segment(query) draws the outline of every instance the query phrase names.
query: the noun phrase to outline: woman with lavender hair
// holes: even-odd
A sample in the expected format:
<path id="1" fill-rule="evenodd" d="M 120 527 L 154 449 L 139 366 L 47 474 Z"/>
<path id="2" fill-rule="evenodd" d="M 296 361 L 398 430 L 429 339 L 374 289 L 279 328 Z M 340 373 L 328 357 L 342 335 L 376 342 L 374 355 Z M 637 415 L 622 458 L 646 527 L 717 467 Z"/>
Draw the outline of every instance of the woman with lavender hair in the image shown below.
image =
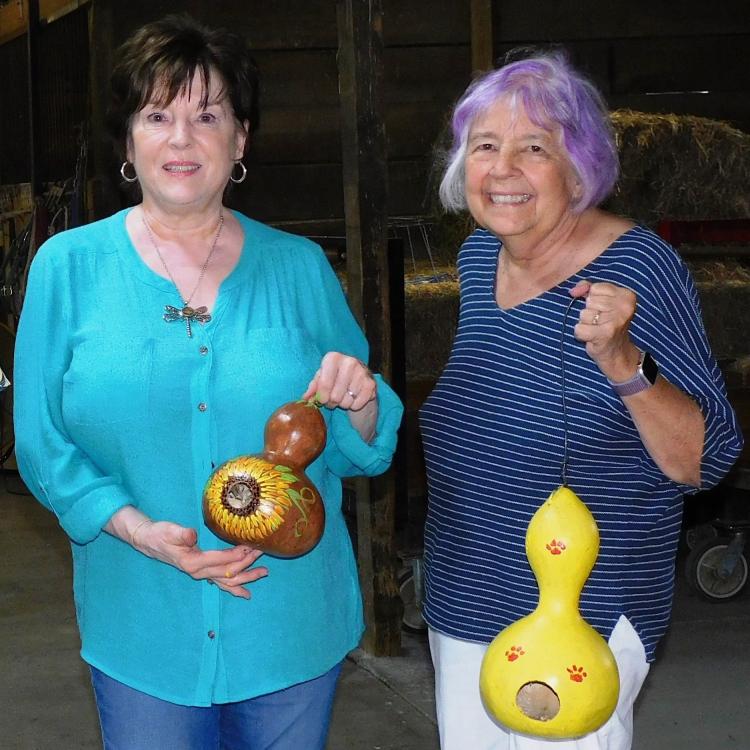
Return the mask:
<path id="1" fill-rule="evenodd" d="M 461 290 L 460 319 L 450 360 L 420 415 L 429 483 L 429 509 L 425 532 L 426 590 L 425 613 L 435 669 L 438 716 L 442 750 L 528 750 L 552 745 L 559 750 L 624 750 L 632 745 L 632 708 L 670 617 L 683 494 L 717 484 L 739 454 L 743 442 L 719 371 L 706 339 L 694 284 L 676 252 L 649 230 L 597 208 L 614 187 L 618 174 L 618 156 L 607 112 L 598 92 L 558 52 L 518 60 L 473 81 L 453 112 L 453 145 L 439 193 L 447 210 L 469 209 L 479 227 L 461 247 L 458 260 Z M 594 514 L 602 538 L 598 559 L 579 600 L 583 616 L 608 641 L 620 668 L 620 699 L 613 715 L 601 729 L 578 740 L 550 741 L 518 735 L 495 723 L 481 706 L 478 671 L 487 645 L 500 630 L 534 610 L 538 587 L 525 555 L 524 538 L 531 517 L 559 482 L 567 435 L 568 483 Z M 565 363 L 566 414 L 561 405 Z"/>

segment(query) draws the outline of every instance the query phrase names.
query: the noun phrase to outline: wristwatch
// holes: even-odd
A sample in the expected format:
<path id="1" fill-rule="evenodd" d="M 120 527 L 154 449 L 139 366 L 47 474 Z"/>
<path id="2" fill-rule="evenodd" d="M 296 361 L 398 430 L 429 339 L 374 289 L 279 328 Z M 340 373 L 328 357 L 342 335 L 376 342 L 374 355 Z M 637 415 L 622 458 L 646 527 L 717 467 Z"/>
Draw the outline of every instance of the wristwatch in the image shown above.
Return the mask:
<path id="1" fill-rule="evenodd" d="M 609 384 L 620 397 L 633 395 L 651 387 L 655 382 L 659 372 L 658 366 L 650 354 L 642 350 L 637 371 L 633 377 L 625 381 L 618 382 L 614 382 L 608 379 Z"/>

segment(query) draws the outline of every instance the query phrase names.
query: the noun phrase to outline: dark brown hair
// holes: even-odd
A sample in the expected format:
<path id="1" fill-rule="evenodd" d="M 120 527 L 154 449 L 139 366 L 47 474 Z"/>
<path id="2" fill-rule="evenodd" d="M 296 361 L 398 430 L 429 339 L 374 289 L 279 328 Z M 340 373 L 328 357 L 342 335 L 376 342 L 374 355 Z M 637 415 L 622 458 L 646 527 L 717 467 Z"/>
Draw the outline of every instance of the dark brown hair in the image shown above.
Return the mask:
<path id="1" fill-rule="evenodd" d="M 186 15 L 171 15 L 140 28 L 128 38 L 116 53 L 117 62 L 111 76 L 111 97 L 106 119 L 107 126 L 121 157 L 125 156 L 131 117 L 151 100 L 155 92 L 162 98 L 161 105 L 167 105 L 179 94 L 189 89 L 197 72 L 204 86 L 200 107 L 207 106 L 208 86 L 212 70 L 220 75 L 223 91 L 231 105 L 239 123 L 249 122 L 249 133 L 257 128 L 259 114 L 258 101 L 258 72 L 245 41 L 239 34 L 223 29 L 209 29 Z"/>

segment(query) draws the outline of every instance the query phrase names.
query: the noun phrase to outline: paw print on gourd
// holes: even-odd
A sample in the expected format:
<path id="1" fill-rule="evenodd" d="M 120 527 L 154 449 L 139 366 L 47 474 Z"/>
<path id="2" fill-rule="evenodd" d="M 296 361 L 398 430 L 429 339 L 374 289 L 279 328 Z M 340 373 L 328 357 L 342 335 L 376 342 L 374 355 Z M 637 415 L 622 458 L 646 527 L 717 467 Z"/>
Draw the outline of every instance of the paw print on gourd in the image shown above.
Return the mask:
<path id="1" fill-rule="evenodd" d="M 587 677 L 587 673 L 584 671 L 583 667 L 579 667 L 574 664 L 571 668 L 570 666 L 567 670 L 570 676 L 570 679 L 575 682 L 582 682 Z"/>
<path id="2" fill-rule="evenodd" d="M 581 616 L 578 607 L 581 590 L 596 560 L 599 547 L 599 533 L 593 516 L 576 494 L 565 485 L 553 492 L 530 521 L 526 536 L 526 552 L 539 586 L 539 600 L 535 611 L 503 630 L 490 644 L 483 660 L 480 676 L 480 690 L 485 706 L 493 717 L 513 731 L 553 739 L 572 739 L 593 732 L 605 723 L 615 708 L 619 693 L 619 678 L 615 660 L 606 642 Z M 524 658 L 510 658 L 518 644 L 523 644 Z"/>
<path id="3" fill-rule="evenodd" d="M 545 545 L 547 550 L 554 555 L 560 555 L 566 548 L 564 542 L 554 539 L 552 539 L 549 543 Z"/>

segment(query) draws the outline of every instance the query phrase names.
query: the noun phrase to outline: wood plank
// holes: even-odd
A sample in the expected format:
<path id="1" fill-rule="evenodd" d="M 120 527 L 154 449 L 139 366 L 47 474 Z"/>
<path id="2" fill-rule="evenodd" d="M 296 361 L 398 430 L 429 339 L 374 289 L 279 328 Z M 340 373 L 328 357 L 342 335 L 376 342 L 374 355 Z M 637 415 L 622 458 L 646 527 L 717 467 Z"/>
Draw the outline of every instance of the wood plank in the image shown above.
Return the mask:
<path id="1" fill-rule="evenodd" d="M 252 158 L 263 164 L 315 163 L 341 161 L 340 115 L 338 107 L 330 105 L 302 107 L 292 106 L 261 111 L 260 126 L 253 138 L 252 149 Z"/>
<path id="2" fill-rule="evenodd" d="M 28 25 L 27 0 L 13 0 L 5 6 L 0 7 L 0 46 L 16 38 L 26 32 Z"/>
<path id="3" fill-rule="evenodd" d="M 212 27 L 226 27 L 237 31 L 246 37 L 254 50 L 315 49 L 337 50 L 335 5 L 328 0 L 273 0 L 239 0 L 209 3 L 204 0 L 181 0 L 179 11 L 188 13 Z M 384 7 L 383 32 L 387 45 L 436 44 L 469 44 L 468 4 L 452 0 L 387 0 Z M 174 0 L 129 0 L 129 3 L 116 3 L 118 39 L 122 40 L 139 25 L 176 11 Z M 66 0 L 48 0 L 61 3 Z"/>
<path id="4" fill-rule="evenodd" d="M 51 23 L 76 10 L 86 5 L 90 4 L 91 0 L 40 0 L 39 4 L 40 8 L 39 10 L 40 18 L 48 23 Z"/>
<path id="5" fill-rule="evenodd" d="M 35 198 L 42 194 L 42 164 L 40 159 L 41 143 L 41 132 L 39 120 L 41 112 L 41 103 L 39 93 L 40 86 L 39 45 L 39 35 L 40 25 L 38 0 L 28 0 L 28 7 L 27 52 L 28 56 L 28 86 L 26 103 L 29 110 L 30 170 L 30 179 L 32 194 Z"/>
<path id="6" fill-rule="evenodd" d="M 14 75 L 4 76 L 0 88 L 0 184 L 15 184 L 29 181 L 30 142 L 28 137 L 29 127 L 29 112 L 27 104 L 28 94 L 27 84 L 28 58 L 26 48 L 26 37 L 22 34 L 6 44 L 0 46 L 0 70 L 14 70 Z"/>
<path id="7" fill-rule="evenodd" d="M 116 42 L 121 42 L 137 27 L 171 13 L 184 12 L 213 28 L 221 27 L 233 29 L 247 38 L 252 50 L 323 48 L 335 49 L 337 45 L 335 7 L 330 0 L 277 0 L 224 0 L 220 2 L 207 2 L 203 0 L 182 0 L 176 8 L 175 0 L 130 0 L 114 3 Z"/>
<path id="8" fill-rule="evenodd" d="M 682 35 L 694 37 L 715 34 L 734 34 L 750 32 L 750 16 L 746 0 L 724 0 L 710 4 L 702 0 L 683 0 L 677 5 L 671 2 L 654 2 L 650 0 L 632 0 L 614 3 L 597 0 L 531 0 L 521 3 L 499 2 L 495 0 L 494 33 L 497 42 L 518 42 L 549 41 L 564 42 L 568 40 L 675 36 Z"/>
<path id="9" fill-rule="evenodd" d="M 39 33 L 37 79 L 41 107 L 37 121 L 39 130 L 38 147 L 41 181 L 46 182 L 66 179 L 73 176 L 78 155 L 78 139 L 81 124 L 86 123 L 89 117 L 89 40 L 88 7 L 80 7 L 61 17 L 54 23 L 40 25 Z"/>
<path id="10" fill-rule="evenodd" d="M 446 47 L 427 45 L 428 46 L 388 48 L 384 53 L 384 96 L 388 106 L 394 102 L 414 102 L 453 101 L 464 89 L 471 77 L 470 51 L 468 45 Z M 333 50 L 289 50 L 260 51 L 256 56 L 261 75 L 261 111 L 278 107 L 339 106 L 336 54 Z"/>
<path id="11" fill-rule="evenodd" d="M 253 138 L 253 160 L 263 164 L 318 163 L 340 161 L 341 151 L 340 113 L 337 108 L 309 106 L 304 108 L 288 107 L 263 112 L 259 129 Z M 396 159 L 423 158 L 430 155 L 446 122 L 452 102 L 433 101 L 423 103 L 403 102 L 390 105 L 385 117 L 389 158 Z"/>
<path id="12" fill-rule="evenodd" d="M 438 101 L 419 103 L 406 102 L 390 105 L 386 115 L 389 160 L 429 158 L 449 123 L 449 117 L 454 100 L 442 102 Z"/>
<path id="13" fill-rule="evenodd" d="M 613 92 L 627 94 L 651 92 L 707 90 L 713 92 L 747 90 L 750 65 L 750 33 L 745 35 L 723 36 L 680 37 L 659 39 L 630 39 L 613 41 L 612 47 Z"/>
<path id="14" fill-rule="evenodd" d="M 389 199 L 388 204 L 389 216 L 406 216 L 425 215 L 430 213 L 437 200 L 434 194 L 430 194 L 429 190 L 430 186 L 428 179 L 430 168 L 430 160 L 426 158 L 420 159 L 394 160 L 389 161 Z M 432 190 L 437 190 L 435 185 Z"/>
<path id="15" fill-rule="evenodd" d="M 393 374 L 387 228 L 387 169 L 383 87 L 383 17 L 382 0 L 337 0 L 342 128 L 343 171 L 347 246 L 347 288 L 350 304 L 363 323 L 370 346 L 371 367 L 389 380 Z M 356 480 L 358 557 L 365 612 L 366 629 L 362 648 L 376 655 L 397 655 L 400 651 L 400 626 L 402 607 L 396 582 L 395 535 L 395 476 L 393 469 L 380 477 Z"/>
<path id="16" fill-rule="evenodd" d="M 385 49 L 384 66 L 385 101 L 389 106 L 394 102 L 410 101 L 415 102 L 440 101 L 451 102 L 461 94 L 471 79 L 471 53 L 468 45 L 443 47 L 431 46 L 393 48 Z"/>
<path id="17" fill-rule="evenodd" d="M 289 220 L 301 221 L 317 219 L 343 218 L 343 194 L 341 164 L 315 164 L 259 165 L 247 160 L 248 176 L 244 184 L 233 187 L 228 199 L 230 205 L 261 221 L 270 222 Z"/>
<path id="18" fill-rule="evenodd" d="M 492 70 L 494 57 L 493 50 L 492 17 L 492 0 L 470 0 L 471 53 L 472 71 L 477 72 Z"/>
<path id="19" fill-rule="evenodd" d="M 274 223 L 290 221 L 295 222 L 343 222 L 344 191 L 342 180 L 342 167 L 340 163 L 318 164 L 261 164 L 247 160 L 248 176 L 244 184 L 234 187 L 228 197 L 228 204 L 261 221 Z M 427 190 L 429 167 L 429 159 L 390 160 L 388 165 L 389 181 L 387 216 L 419 215 L 429 212 Z"/>
<path id="20" fill-rule="evenodd" d="M 298 107 L 313 106 L 339 106 L 338 89 L 338 74 L 335 49 L 315 50 L 290 48 L 292 49 L 260 50 L 253 54 L 260 71 L 260 95 L 261 115 L 266 108 L 294 106 Z"/>
<path id="21" fill-rule="evenodd" d="M 28 0 L 13 0 L 0 8 L 0 45 L 27 31 L 28 25 Z M 84 5 L 90 4 L 91 0 L 39 0 L 39 18 L 48 23 L 52 22 Z"/>
<path id="22" fill-rule="evenodd" d="M 111 144 L 106 136 L 105 117 L 110 90 L 109 79 L 113 64 L 115 49 L 115 4 L 109 2 L 95 2 L 91 10 L 90 55 L 89 81 L 91 98 L 91 127 L 90 148 L 91 160 L 90 171 L 91 175 L 90 188 L 91 192 L 90 211 L 93 219 L 100 219 L 106 217 L 123 207 L 122 196 L 118 189 L 120 162 Z"/>
<path id="23" fill-rule="evenodd" d="M 385 46 L 438 44 L 443 45 L 468 45 L 470 41 L 469 14 L 469 5 L 466 1 L 444 0 L 384 0 L 383 5 L 383 34 Z"/>

